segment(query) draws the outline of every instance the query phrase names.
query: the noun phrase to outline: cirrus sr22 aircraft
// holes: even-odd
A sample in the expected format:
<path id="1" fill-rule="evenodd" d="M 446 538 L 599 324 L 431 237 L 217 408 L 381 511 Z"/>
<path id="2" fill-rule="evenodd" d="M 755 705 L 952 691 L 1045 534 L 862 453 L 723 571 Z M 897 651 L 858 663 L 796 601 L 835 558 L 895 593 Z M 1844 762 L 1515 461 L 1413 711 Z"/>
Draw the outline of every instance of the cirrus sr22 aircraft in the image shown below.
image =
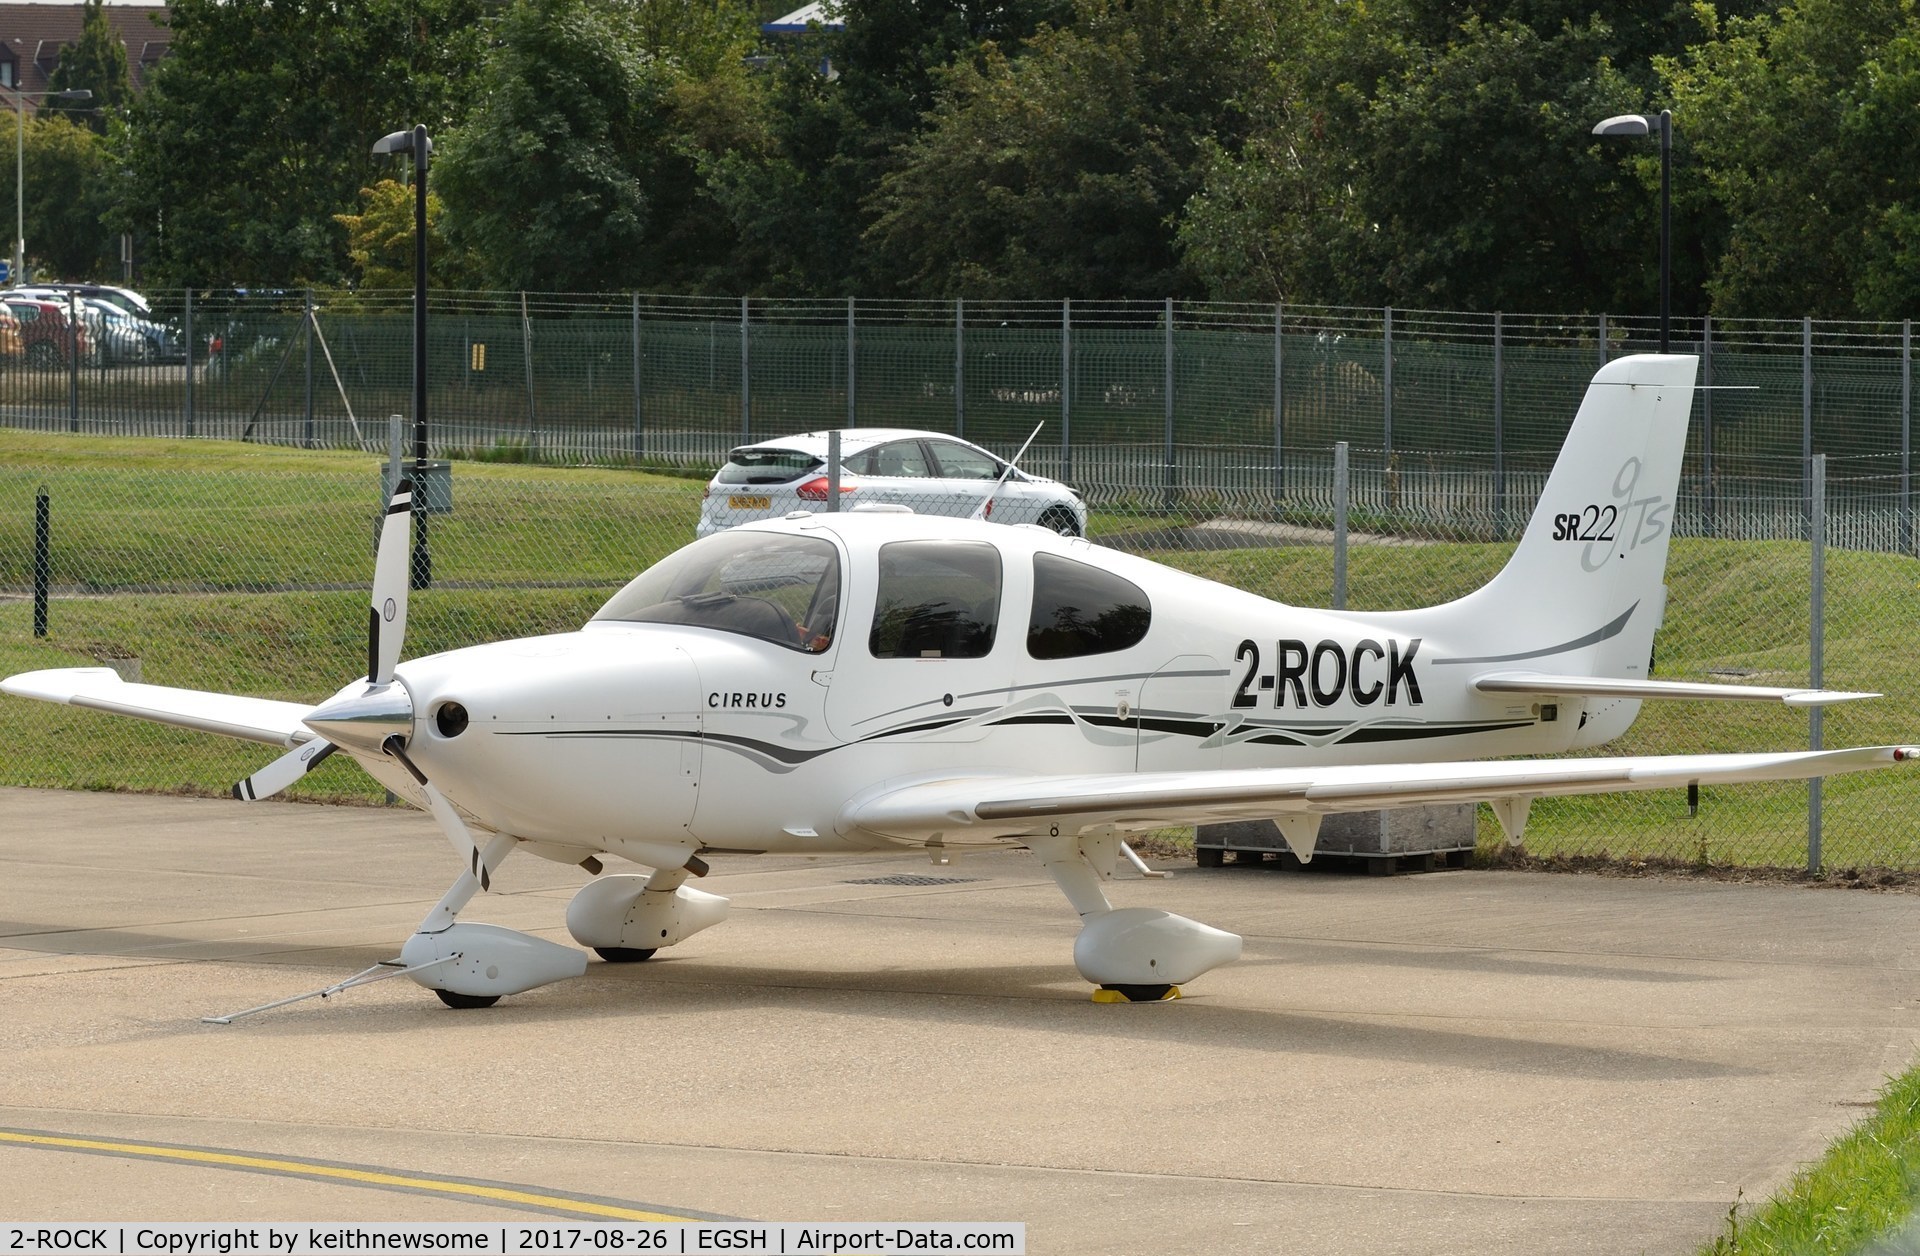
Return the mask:
<path id="1" fill-rule="evenodd" d="M 1032 849 L 1083 921 L 1073 960 L 1103 1001 L 1158 999 L 1240 954 L 1239 937 L 1161 910 L 1111 907 L 1104 891 L 1129 834 L 1175 824 L 1271 818 L 1299 858 L 1310 858 L 1321 817 L 1334 812 L 1484 799 L 1514 841 L 1539 796 L 1823 776 L 1897 763 L 1920 752 L 1893 746 L 1796 753 L 1547 758 L 1616 738 L 1647 700 L 1738 699 L 1810 705 L 1872 695 L 1659 681 L 1647 678 L 1697 361 L 1688 355 L 1642 355 L 1611 361 L 1594 376 L 1539 503 L 1509 563 L 1486 587 L 1433 608 L 1373 614 L 1296 608 L 1040 528 L 857 510 L 758 523 L 698 540 L 644 571 L 576 632 L 474 646 L 403 663 L 410 487 L 399 484 L 380 536 L 369 619 L 368 674 L 316 706 L 123 682 L 109 669 L 44 670 L 7 678 L 4 691 L 292 748 L 233 792 L 242 800 L 271 796 L 337 748 L 404 800 L 433 814 L 464 867 L 391 966 L 459 1008 L 584 973 L 585 951 L 456 916 L 518 848 L 587 870 L 565 919 L 573 939 L 612 962 L 643 960 L 724 919 L 728 900 L 690 887 L 712 853 L 950 852 L 1017 845 Z M 649 868 L 647 875 L 602 874 L 609 855 Z"/>

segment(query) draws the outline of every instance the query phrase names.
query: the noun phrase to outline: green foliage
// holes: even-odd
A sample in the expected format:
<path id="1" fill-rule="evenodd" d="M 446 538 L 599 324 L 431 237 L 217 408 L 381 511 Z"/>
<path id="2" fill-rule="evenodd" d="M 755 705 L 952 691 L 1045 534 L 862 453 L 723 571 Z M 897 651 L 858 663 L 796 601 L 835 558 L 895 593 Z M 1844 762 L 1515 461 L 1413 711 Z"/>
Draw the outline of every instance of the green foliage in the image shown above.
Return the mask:
<path id="1" fill-rule="evenodd" d="M 1655 303 L 1658 181 L 1650 193 L 1636 149 L 1592 138 L 1590 127 L 1605 116 L 1648 109 L 1648 49 L 1676 49 L 1690 27 L 1664 6 L 1612 7 L 1542 4 L 1429 5 L 1408 0 L 1374 6 L 1303 5 L 1288 21 L 1249 29 L 1242 55 L 1264 58 L 1270 73 L 1253 98 L 1255 125 L 1246 147 L 1214 150 L 1202 191 L 1186 207 L 1180 235 L 1185 258 L 1217 297 L 1482 309 L 1646 310 Z M 1678 310 L 1690 307 L 1684 240 L 1676 273 Z"/>
<path id="2" fill-rule="evenodd" d="M 1729 1210 L 1725 1231 L 1700 1249 L 1700 1256 L 1772 1256 L 1778 1254 L 1912 1251 L 1911 1238 L 1892 1240 L 1894 1229 L 1914 1215 L 1920 1181 L 1920 1065 L 1886 1082 L 1873 1112 L 1829 1147 L 1820 1160 L 1800 1171 L 1784 1189 L 1761 1207 L 1743 1214 L 1737 1201 Z"/>
<path id="3" fill-rule="evenodd" d="M 1920 148 L 1913 122 L 1920 105 L 1920 12 L 1904 0 L 1840 3 L 1835 0 L 1795 0 L 1771 14 L 1726 20 L 1702 44 L 1662 62 L 1704 191 L 1725 214 L 1724 240 L 1715 247 L 1709 286 L 1716 312 L 1731 316 L 1908 317 L 1920 296 Z"/>
<path id="4" fill-rule="evenodd" d="M 360 213 L 334 215 L 347 230 L 347 253 L 359 287 L 371 289 L 410 289 L 414 283 L 416 197 L 413 187 L 385 178 L 360 191 L 362 206 Z M 478 286 L 471 259 L 446 244 L 443 230 L 444 200 L 432 190 L 430 177 L 427 205 L 429 285 L 436 289 L 460 289 Z"/>
<path id="5" fill-rule="evenodd" d="M 73 280 L 104 277 L 116 273 L 117 239 L 102 224 L 110 208 L 114 179 L 103 141 L 92 131 L 60 114 L 44 113 L 27 124 L 24 141 L 25 191 L 24 213 L 29 273 L 37 278 Z"/>
<path id="6" fill-rule="evenodd" d="M 1656 301 L 1657 146 L 1590 136 L 1592 123 L 1610 114 L 1675 107 L 1675 312 L 1685 315 L 1906 318 L 1920 298 L 1920 10 L 1906 0 L 1729 0 L 1716 6 L 1656 0 L 1602 6 L 1586 0 L 842 0 L 843 30 L 761 40 L 753 0 L 438 0 L 183 0 L 171 9 L 172 52 L 107 143 L 120 171 L 114 202 L 86 212 L 149 239 L 145 280 L 156 287 L 382 284 L 405 271 L 388 163 L 366 153 L 378 135 L 424 120 L 441 146 L 433 186 L 444 202 L 434 282 L 508 289 L 1059 299 L 1176 296 L 1478 309 L 1649 312 Z M 94 1 L 58 78 L 118 102 L 125 56 Z"/>
<path id="7" fill-rule="evenodd" d="M 155 286 L 296 286 L 338 283 L 349 273 L 345 230 L 334 216 L 354 210 L 360 189 L 392 169 L 389 158 L 374 158 L 369 149 L 380 136 L 418 121 L 443 130 L 477 67 L 485 0 L 366 0 L 346 7 L 327 0 L 179 0 L 170 7 L 171 49 L 131 108 L 121 158 L 129 176 L 122 215 L 129 226 L 149 235 L 147 282 Z"/>
<path id="8" fill-rule="evenodd" d="M 700 199 L 695 163 L 705 151 L 751 145 L 758 124 L 737 53 L 746 46 L 740 22 L 727 9 L 700 10 L 702 21 L 642 21 L 650 8 L 604 10 L 578 0 L 521 0 L 504 17 L 483 78 L 486 85 L 465 125 L 449 138 L 443 174 L 449 242 L 469 252 L 489 285 L 510 290 L 584 291 L 685 284 L 724 261 L 730 245 L 722 223 Z"/>
<path id="9" fill-rule="evenodd" d="M 867 236 L 882 270 L 914 294 L 1045 299 L 1071 295 L 1147 298 L 1191 293 L 1174 254 L 1171 221 L 1196 187 L 1203 142 L 1239 131 L 1237 63 L 1230 54 L 1239 6 L 1215 2 L 1174 4 L 1085 0 L 1074 29 L 1048 30 L 1032 38 L 1017 61 L 990 47 L 978 65 L 963 60 L 949 72 L 926 130 L 903 146 L 899 168 L 886 175 L 872 204 L 880 214 Z"/>
<path id="10" fill-rule="evenodd" d="M 48 81 L 51 91 L 82 89 L 92 92 L 91 100 L 68 102 L 54 100 L 47 103 L 47 109 L 65 113 L 100 134 L 106 131 L 108 118 L 119 113 L 133 96 L 126 46 L 114 33 L 104 13 L 104 0 L 86 0 L 81 34 L 77 42 L 62 46 L 59 62 Z"/>

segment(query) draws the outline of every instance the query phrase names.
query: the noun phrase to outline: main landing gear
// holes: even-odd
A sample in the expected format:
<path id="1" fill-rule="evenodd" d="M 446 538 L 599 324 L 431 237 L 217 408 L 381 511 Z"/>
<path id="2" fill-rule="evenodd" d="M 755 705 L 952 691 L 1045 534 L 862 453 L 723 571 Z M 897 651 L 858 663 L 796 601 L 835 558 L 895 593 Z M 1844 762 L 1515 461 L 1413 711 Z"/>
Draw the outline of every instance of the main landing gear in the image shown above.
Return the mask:
<path id="1" fill-rule="evenodd" d="M 1028 839 L 1028 843 L 1082 919 L 1084 925 L 1073 946 L 1076 968 L 1094 986 L 1093 1001 L 1105 1003 L 1163 1001 L 1180 997 L 1179 985 L 1240 956 L 1243 941 L 1235 935 L 1156 908 L 1112 908 L 1100 884 L 1112 877 L 1122 848 L 1119 837 L 1110 832 Z"/>

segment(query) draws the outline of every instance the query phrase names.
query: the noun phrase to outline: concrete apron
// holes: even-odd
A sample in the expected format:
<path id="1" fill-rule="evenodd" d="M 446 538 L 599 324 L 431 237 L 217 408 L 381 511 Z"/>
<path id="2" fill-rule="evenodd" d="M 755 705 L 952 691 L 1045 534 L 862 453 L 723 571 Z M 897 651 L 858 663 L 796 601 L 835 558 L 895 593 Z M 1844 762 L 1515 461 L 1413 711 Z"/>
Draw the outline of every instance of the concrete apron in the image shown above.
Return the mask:
<path id="1" fill-rule="evenodd" d="M 1246 935 L 1245 959 L 1195 981 L 1177 1003 L 1093 1005 L 1069 958 L 1077 922 L 1035 861 L 1023 853 L 970 857 L 943 869 L 908 856 L 807 860 L 718 856 L 702 888 L 733 897 L 734 918 L 643 965 L 606 965 L 479 1012 L 454 1012 L 402 979 L 217 1028 L 198 1019 L 311 989 L 392 955 L 458 869 L 427 819 L 402 811 L 0 790 L 0 1127 L 347 1162 L 768 1220 L 1025 1220 L 1031 1252 L 1554 1252 L 1682 1249 L 1711 1234 L 1737 1193 L 1759 1200 L 1853 1121 L 1915 1048 L 1920 897 L 1836 890 L 1480 872 L 1369 879 L 1237 867 L 1113 883 L 1115 905 L 1160 906 Z M 497 1205 L 414 1192 L 0 1143 L 0 1220 L 511 1219 Z M 584 873 L 518 856 L 464 916 L 567 941 L 561 917 Z M 969 879 L 924 886 L 848 884 L 899 872 Z"/>

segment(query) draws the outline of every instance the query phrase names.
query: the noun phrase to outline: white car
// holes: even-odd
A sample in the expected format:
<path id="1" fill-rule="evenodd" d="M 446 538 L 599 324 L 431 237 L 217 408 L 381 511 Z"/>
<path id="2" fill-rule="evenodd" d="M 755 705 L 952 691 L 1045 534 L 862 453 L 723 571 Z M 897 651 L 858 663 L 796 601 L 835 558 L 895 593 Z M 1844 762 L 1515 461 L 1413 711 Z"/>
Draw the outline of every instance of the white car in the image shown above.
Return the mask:
<path id="1" fill-rule="evenodd" d="M 907 507 L 920 514 L 971 517 L 990 495 L 985 517 L 999 523 L 1035 523 L 1071 537 L 1084 535 L 1088 516 L 1084 502 L 1065 484 L 1018 470 L 1007 471 L 1007 462 L 972 444 L 937 432 L 861 427 L 841 431 L 841 510 L 871 505 Z M 827 456 L 829 432 L 814 432 L 737 447 L 707 487 L 696 535 L 704 536 L 755 520 L 777 518 L 795 511 L 822 512 L 828 508 Z"/>

